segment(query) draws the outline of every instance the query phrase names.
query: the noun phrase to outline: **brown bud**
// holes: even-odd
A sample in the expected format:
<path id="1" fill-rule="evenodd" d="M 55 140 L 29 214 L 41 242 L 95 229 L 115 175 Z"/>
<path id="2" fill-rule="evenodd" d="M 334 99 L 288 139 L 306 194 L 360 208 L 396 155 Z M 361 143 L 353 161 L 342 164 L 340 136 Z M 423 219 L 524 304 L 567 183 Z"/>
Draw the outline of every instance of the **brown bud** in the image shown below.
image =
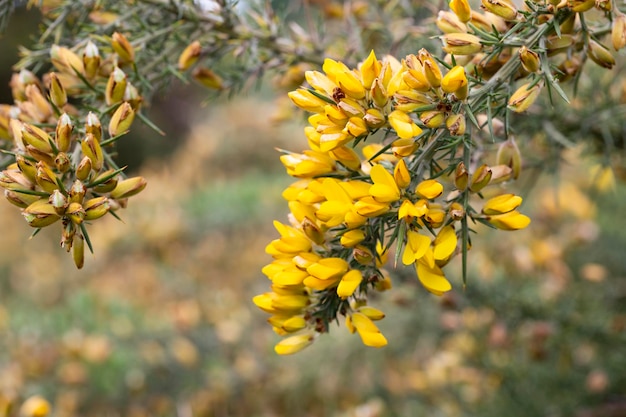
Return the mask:
<path id="1" fill-rule="evenodd" d="M 104 159 L 103 155 L 102 150 L 98 141 L 92 133 L 88 133 L 85 138 L 81 143 L 81 147 L 83 154 L 91 160 L 92 169 L 97 172 L 103 167 Z"/>
<path id="2" fill-rule="evenodd" d="M 517 17 L 517 10 L 514 4 L 509 0 L 481 0 L 481 8 L 504 19 L 508 21 L 515 20 Z"/>
<path id="3" fill-rule="evenodd" d="M 111 39 L 111 44 L 114 50 L 119 58 L 119 63 L 124 64 L 134 62 L 135 54 L 134 49 L 126 37 L 118 32 L 114 32 Z"/>
<path id="4" fill-rule="evenodd" d="M 465 33 L 451 33 L 442 35 L 443 46 L 443 50 L 448 53 L 455 55 L 471 55 L 480 52 L 482 48 L 482 44 L 477 36 Z"/>
<path id="5" fill-rule="evenodd" d="M 374 256 L 370 250 L 366 247 L 362 245 L 358 245 L 354 247 L 353 252 L 354 259 L 361 265 L 371 265 L 374 260 Z"/>
<path id="6" fill-rule="evenodd" d="M 8 201 L 18 207 L 22 208 L 26 208 L 35 201 L 36 201 L 41 197 L 28 194 L 26 194 L 6 189 L 4 193 L 5 196 Z"/>
<path id="7" fill-rule="evenodd" d="M 54 160 L 55 166 L 57 170 L 61 173 L 65 173 L 69 170 L 71 166 L 71 162 L 69 156 L 64 152 L 59 152 L 56 156 Z"/>
<path id="8" fill-rule="evenodd" d="M 425 111 L 420 114 L 420 119 L 424 125 L 428 127 L 433 129 L 438 127 L 442 125 L 445 121 L 446 117 L 445 113 L 437 110 L 433 110 L 431 111 Z"/>
<path id="9" fill-rule="evenodd" d="M 449 211 L 450 216 L 453 220 L 457 221 L 462 219 L 465 215 L 465 211 L 462 205 L 456 202 L 452 202 L 454 203 L 450 204 Z"/>
<path id="10" fill-rule="evenodd" d="M 616 51 L 625 47 L 626 45 L 626 15 L 621 13 L 615 15 L 615 17 L 613 21 L 611 34 L 612 44 Z"/>
<path id="11" fill-rule="evenodd" d="M 94 191 L 98 193 L 106 193 L 110 192 L 115 189 L 118 183 L 117 177 L 111 177 L 110 176 L 114 173 L 114 170 L 107 170 L 96 177 L 93 182 L 99 184 L 94 187 Z M 110 178 L 105 181 L 100 183 L 101 180 L 102 182 L 106 177 L 110 177 Z"/>
<path id="12" fill-rule="evenodd" d="M 589 45 L 587 51 L 587 53 L 590 59 L 600 66 L 604 68 L 611 69 L 616 63 L 615 59 L 609 51 L 609 50 L 597 42 L 593 40 L 589 40 Z"/>
<path id="13" fill-rule="evenodd" d="M 109 133 L 112 137 L 125 132 L 129 129 L 134 119 L 135 113 L 131 106 L 128 102 L 124 102 L 118 107 L 111 118 L 110 122 L 108 127 Z"/>
<path id="14" fill-rule="evenodd" d="M 25 145 L 30 145 L 42 152 L 50 155 L 53 151 L 51 144 L 51 139 L 49 135 L 44 131 L 38 127 L 27 123 L 24 123 L 21 130 L 22 140 Z"/>
<path id="15" fill-rule="evenodd" d="M 521 153 L 513 137 L 509 137 L 509 139 L 501 144 L 497 152 L 496 160 L 498 165 L 504 165 L 510 167 L 512 171 L 511 175 L 513 179 L 517 179 L 520 175 L 522 164 L 521 157 Z"/>
<path id="16" fill-rule="evenodd" d="M 193 78 L 201 84 L 209 88 L 213 89 L 220 90 L 224 88 L 222 79 L 216 74 L 208 68 L 200 67 L 194 70 L 193 74 Z"/>
<path id="17" fill-rule="evenodd" d="M 34 184 L 36 181 L 37 169 L 35 163 L 28 159 L 27 159 L 22 155 L 16 153 L 16 163 L 19 169 L 30 182 Z"/>
<path id="18" fill-rule="evenodd" d="M 466 130 L 466 124 L 465 115 L 461 114 L 453 114 L 446 119 L 446 125 L 451 135 L 456 136 L 460 136 L 464 134 Z"/>
<path id="19" fill-rule="evenodd" d="M 314 242 L 319 245 L 323 244 L 325 240 L 324 234 L 316 224 L 307 217 L 304 217 L 302 224 L 302 229 L 306 236 Z"/>
<path id="20" fill-rule="evenodd" d="M 76 176 L 78 180 L 83 181 L 87 180 L 91 172 L 92 168 L 92 163 L 90 158 L 86 156 L 80 161 L 76 169 Z"/>
<path id="21" fill-rule="evenodd" d="M 127 84 L 127 79 L 125 74 L 120 68 L 116 67 L 115 68 L 110 75 L 106 86 L 105 93 L 105 101 L 107 105 L 111 105 L 119 102 L 123 100 L 124 95 Z"/>
<path id="22" fill-rule="evenodd" d="M 191 67 L 198 59 L 200 55 L 202 50 L 201 45 L 199 41 L 194 41 L 185 48 L 179 57 L 178 62 L 178 70 L 185 71 Z"/>
<path id="23" fill-rule="evenodd" d="M 492 173 L 490 168 L 485 163 L 476 170 L 472 176 L 471 181 L 469 189 L 473 192 L 480 192 L 484 187 L 488 185 L 491 179 Z"/>
<path id="24" fill-rule="evenodd" d="M 61 109 L 67 102 L 67 94 L 56 73 L 53 72 L 49 74 L 49 79 L 50 85 L 49 90 L 50 94 L 50 98 L 52 102 L 57 108 Z"/>
<path id="25" fill-rule="evenodd" d="M 467 188 L 468 184 L 469 174 L 463 162 L 460 162 L 457 166 L 455 170 L 455 178 L 454 180 L 455 186 L 459 191 L 463 191 Z"/>
<path id="26" fill-rule="evenodd" d="M 539 54 L 529 49 L 524 45 L 519 49 L 518 53 L 522 66 L 527 72 L 532 73 L 539 71 L 541 64 Z"/>

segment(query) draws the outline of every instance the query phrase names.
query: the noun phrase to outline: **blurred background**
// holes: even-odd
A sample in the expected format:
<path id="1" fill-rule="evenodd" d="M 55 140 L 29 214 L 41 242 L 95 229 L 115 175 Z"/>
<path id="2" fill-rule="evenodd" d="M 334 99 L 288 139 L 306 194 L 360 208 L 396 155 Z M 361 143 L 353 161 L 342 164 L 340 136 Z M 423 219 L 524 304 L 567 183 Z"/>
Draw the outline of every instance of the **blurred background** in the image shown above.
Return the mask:
<path id="1" fill-rule="evenodd" d="M 280 192 L 292 179 L 283 172 L 275 147 L 299 151 L 305 147 L 303 116 L 279 117 L 280 91 L 269 77 L 264 87 L 233 98 L 208 101 L 194 94 L 194 87 L 180 85 L 156 101 L 149 115 L 168 134 L 163 138 L 146 128 L 120 141 L 119 160 L 149 180 L 148 187 L 121 213 L 122 223 L 110 216 L 89 228 L 96 255 L 87 255 L 85 268 L 78 272 L 58 246 L 58 230 L 43 230 L 35 239 L 28 239 L 32 231 L 13 206 L 1 202 L 0 283 L 0 416 L 17 415 L 21 403 L 36 394 L 51 402 L 54 417 L 93 416 L 241 416 L 252 417 L 297 416 L 375 417 L 390 416 L 523 416 L 626 417 L 626 187 L 598 181 L 596 162 L 584 157 L 581 147 L 567 150 L 551 173 L 530 169 L 513 189 L 525 198 L 523 211 L 534 220 L 527 230 L 511 233 L 481 230 L 470 249 L 468 286 L 462 285 L 459 259 L 447 274 L 455 289 L 441 299 L 426 293 L 409 270 L 396 270 L 392 290 L 371 301 L 388 315 L 379 325 L 390 345 L 380 350 L 364 347 L 358 338 L 339 325 L 308 349 L 292 357 L 277 357 L 272 348 L 279 339 L 265 322 L 267 315 L 252 305 L 251 297 L 267 290 L 269 283 L 259 269 L 270 261 L 263 247 L 276 236 L 271 220 L 284 219 L 288 211 Z M 0 85 L 6 87 L 16 55 L 16 44 L 28 42 L 28 31 L 36 31 L 37 17 L 20 9 L 3 40 Z M 11 102 L 8 91 L 1 102 Z"/>

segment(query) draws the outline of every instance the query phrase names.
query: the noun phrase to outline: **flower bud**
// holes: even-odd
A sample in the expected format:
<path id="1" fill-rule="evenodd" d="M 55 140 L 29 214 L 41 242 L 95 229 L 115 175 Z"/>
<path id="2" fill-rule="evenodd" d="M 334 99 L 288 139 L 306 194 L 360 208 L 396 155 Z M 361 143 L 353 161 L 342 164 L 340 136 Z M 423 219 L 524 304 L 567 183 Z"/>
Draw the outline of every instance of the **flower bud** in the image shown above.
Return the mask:
<path id="1" fill-rule="evenodd" d="M 36 201 L 41 197 L 28 194 L 26 194 L 6 189 L 4 192 L 5 198 L 11 203 L 20 208 L 26 208 L 35 201 Z"/>
<path id="2" fill-rule="evenodd" d="M 313 335 L 309 333 L 287 337 L 275 345 L 274 349 L 277 354 L 282 355 L 288 355 L 296 353 L 302 350 L 307 347 L 313 343 L 314 339 Z"/>
<path id="3" fill-rule="evenodd" d="M 106 104 L 110 106 L 123 100 L 124 95 L 127 84 L 127 80 L 126 75 L 119 67 L 115 67 L 115 69 L 111 73 L 107 82 L 105 90 L 105 100 Z"/>
<path id="4" fill-rule="evenodd" d="M 86 137 L 81 143 L 81 147 L 83 154 L 91 160 L 92 169 L 97 172 L 103 167 L 104 159 L 103 155 L 102 150 L 98 141 L 95 136 L 91 133 L 87 133 Z"/>
<path id="5" fill-rule="evenodd" d="M 65 214 L 66 209 L 69 204 L 67 197 L 57 189 L 53 191 L 48 200 L 48 201 L 54 208 L 57 214 L 61 216 Z"/>
<path id="6" fill-rule="evenodd" d="M 366 266 L 371 265 L 374 260 L 374 256 L 370 250 L 366 247 L 362 245 L 357 245 L 353 250 L 353 256 L 356 261 L 360 264 Z"/>
<path id="7" fill-rule="evenodd" d="M 498 165 L 504 165 L 510 167 L 512 170 L 512 178 L 517 179 L 520 175 L 522 164 L 521 157 L 521 153 L 513 137 L 510 137 L 509 139 L 501 144 L 497 152 L 496 159 Z"/>
<path id="8" fill-rule="evenodd" d="M 21 130 L 22 140 L 25 145 L 31 145 L 42 153 L 51 154 L 53 151 L 51 144 L 51 139 L 49 135 L 44 131 L 38 127 L 27 123 L 23 123 Z"/>
<path id="9" fill-rule="evenodd" d="M 465 211 L 463 207 L 460 203 L 454 202 L 449 206 L 449 214 L 452 219 L 456 221 L 463 219 L 465 215 Z"/>
<path id="10" fill-rule="evenodd" d="M 70 149 L 71 141 L 71 135 L 73 130 L 73 126 L 70 117 L 64 112 L 59 118 L 57 124 L 55 138 L 55 145 L 58 151 L 62 152 L 66 152 Z"/>
<path id="11" fill-rule="evenodd" d="M 142 177 L 139 176 L 127 179 L 126 179 L 118 183 L 115 189 L 110 194 L 111 198 L 116 199 L 120 199 L 127 198 L 131 196 L 135 195 L 142 191 L 147 185 L 147 181 Z"/>
<path id="12" fill-rule="evenodd" d="M 537 98 L 542 88 L 542 84 L 538 83 L 531 87 L 529 82 L 520 87 L 513 93 L 509 99 L 508 104 L 508 108 L 513 111 L 518 113 L 523 112 L 529 108 L 534 102 Z"/>
<path id="13" fill-rule="evenodd" d="M 126 88 L 123 99 L 123 101 L 128 102 L 133 110 L 137 110 L 143 100 L 136 87 L 129 82 L 128 81 Z"/>
<path id="14" fill-rule="evenodd" d="M 449 6 L 461 22 L 467 23 L 471 18 L 471 9 L 469 4 L 467 0 L 452 0 L 449 2 Z"/>
<path id="15" fill-rule="evenodd" d="M 595 6 L 595 4 L 596 0 L 567 0 L 567 4 L 573 12 L 579 13 L 580 12 L 584 12 L 589 10 Z"/>
<path id="16" fill-rule="evenodd" d="M 368 129 L 367 125 L 363 119 L 358 117 L 351 117 L 346 124 L 345 129 L 351 136 L 355 137 L 359 137 L 368 133 Z"/>
<path id="17" fill-rule="evenodd" d="M 50 403 L 44 398 L 38 395 L 35 395 L 30 397 L 24 402 L 20 408 L 19 413 L 20 417 L 45 417 L 49 415 L 51 410 Z"/>
<path id="18" fill-rule="evenodd" d="M 80 234 L 75 234 L 73 241 L 72 250 L 72 255 L 76 268 L 81 269 L 84 265 L 84 237 Z"/>
<path id="19" fill-rule="evenodd" d="M 92 182 L 96 184 L 93 189 L 95 193 L 106 193 L 110 192 L 115 189 L 118 183 L 118 178 L 115 176 L 113 176 L 115 171 L 110 169 L 104 172 L 99 175 Z"/>
<path id="20" fill-rule="evenodd" d="M 89 80 L 93 79 L 97 75 L 100 65 L 101 60 L 97 46 L 92 42 L 88 41 L 83 53 L 83 61 L 85 72 L 85 77 Z"/>
<path id="21" fill-rule="evenodd" d="M 387 104 L 388 98 L 386 90 L 383 84 L 378 77 L 373 82 L 370 91 L 370 95 L 374 103 L 377 107 L 382 108 Z"/>
<path id="22" fill-rule="evenodd" d="M 456 14 L 445 11 L 439 11 L 437 19 L 436 24 L 440 31 L 444 33 L 463 33 L 467 32 L 467 26 L 460 20 Z"/>
<path id="23" fill-rule="evenodd" d="M 611 69 L 616 63 L 615 59 L 609 51 L 609 50 L 604 47 L 597 42 L 590 39 L 588 48 L 587 53 L 590 59 L 600 66 L 604 68 Z"/>
<path id="24" fill-rule="evenodd" d="M 79 225 L 83 222 L 85 215 L 85 211 L 81 204 L 77 202 L 71 202 L 67 208 L 65 214 L 74 224 Z"/>
<path id="25" fill-rule="evenodd" d="M 134 49 L 126 37 L 118 32 L 114 32 L 111 39 L 111 44 L 113 49 L 119 57 L 119 63 L 123 64 L 130 63 L 134 62 L 135 54 Z"/>
<path id="26" fill-rule="evenodd" d="M 471 181 L 469 189 L 473 192 L 480 192 L 484 187 L 488 185 L 491 179 L 492 173 L 490 168 L 485 163 L 476 170 L 472 176 Z"/>
<path id="27" fill-rule="evenodd" d="M 446 126 L 452 136 L 460 136 L 465 134 L 466 128 L 466 122 L 464 114 L 454 114 L 446 118 Z"/>
<path id="28" fill-rule="evenodd" d="M 71 166 L 71 162 L 69 156 L 64 152 L 60 152 L 55 156 L 54 163 L 56 168 L 60 173 L 64 173 L 68 171 L 69 170 Z"/>
<path id="29" fill-rule="evenodd" d="M 424 74 L 429 83 L 432 88 L 438 88 L 441 84 L 442 80 L 442 76 L 441 71 L 436 61 L 432 56 L 426 49 L 422 48 L 418 53 L 418 58 L 422 64 Z"/>
<path id="30" fill-rule="evenodd" d="M 179 57 L 178 62 L 178 69 L 181 71 L 185 71 L 191 67 L 198 59 L 200 55 L 202 50 L 201 45 L 199 41 L 194 41 L 185 48 Z"/>
<path id="31" fill-rule="evenodd" d="M 625 47 L 626 45 L 626 15 L 621 13 L 616 15 L 613 21 L 611 34 L 612 44 L 616 51 Z"/>
<path id="32" fill-rule="evenodd" d="M 50 94 L 50 98 L 52 102 L 57 108 L 61 109 L 67 102 L 67 94 L 56 73 L 53 72 L 49 74 L 50 87 L 49 88 Z"/>
<path id="33" fill-rule="evenodd" d="M 16 154 L 16 163 L 19 169 L 30 182 L 34 184 L 36 181 L 37 169 L 35 163 L 30 160 L 25 158 L 22 154 Z"/>
<path id="34" fill-rule="evenodd" d="M 404 159 L 401 159 L 394 168 L 394 179 L 396 183 L 400 189 L 405 189 L 410 185 L 411 179 L 410 173 Z"/>
<path id="35" fill-rule="evenodd" d="M 443 45 L 443 50 L 447 53 L 455 55 L 471 55 L 481 51 L 482 47 L 480 40 L 477 36 L 465 33 L 449 33 L 442 36 Z"/>
<path id="36" fill-rule="evenodd" d="M 76 202 L 82 204 L 84 197 L 86 193 L 86 189 L 83 183 L 79 180 L 75 180 L 71 187 L 69 191 L 70 202 Z"/>
<path id="37" fill-rule="evenodd" d="M 391 149 L 395 157 L 400 158 L 406 157 L 411 155 L 418 149 L 419 145 L 414 139 L 410 138 L 411 139 L 399 139 L 393 142 Z"/>
<path id="38" fill-rule="evenodd" d="M 57 45 L 52 45 L 50 52 L 51 61 L 58 71 L 74 76 L 77 72 L 83 75 L 84 71 L 84 66 L 82 60 L 76 54 L 66 47 L 61 47 Z"/>
<path id="39" fill-rule="evenodd" d="M 482 212 L 488 215 L 501 214 L 510 212 L 516 209 L 522 202 L 522 197 L 512 194 L 504 194 L 492 198 L 487 201 L 483 207 Z"/>
<path id="40" fill-rule="evenodd" d="M 529 49 L 524 45 L 519 49 L 518 53 L 522 66 L 527 72 L 532 73 L 536 72 L 540 70 L 541 64 L 539 54 Z"/>
<path id="41" fill-rule="evenodd" d="M 468 81 L 465 72 L 464 67 L 457 65 L 450 70 L 445 76 L 442 81 L 441 85 L 442 89 L 445 93 L 454 93 L 457 98 L 461 100 L 466 99 L 468 92 Z"/>
<path id="42" fill-rule="evenodd" d="M 134 119 L 135 113 L 129 103 L 125 102 L 117 108 L 115 112 L 111 118 L 108 129 L 109 133 L 112 137 L 127 131 L 130 127 Z"/>
<path id="43" fill-rule="evenodd" d="M 110 208 L 109 199 L 105 197 L 98 197 L 87 200 L 83 206 L 85 213 L 84 220 L 88 221 L 97 219 L 103 216 L 109 212 Z"/>
<path id="44" fill-rule="evenodd" d="M 377 129 L 385 125 L 386 120 L 384 115 L 379 109 L 371 108 L 367 110 L 365 115 L 363 118 L 369 129 Z"/>
<path id="45" fill-rule="evenodd" d="M 76 169 L 76 176 L 78 180 L 83 181 L 87 180 L 92 169 L 92 163 L 90 158 L 86 156 L 80 161 Z"/>
<path id="46" fill-rule="evenodd" d="M 431 110 L 420 113 L 420 118 L 421 122 L 427 127 L 433 129 L 438 127 L 442 125 L 445 121 L 446 116 L 444 112 L 439 111 L 435 110 Z"/>
<path id="47" fill-rule="evenodd" d="M 30 226 L 38 228 L 45 227 L 52 224 L 61 218 L 57 213 L 55 208 L 45 199 L 39 199 L 31 204 L 23 210 L 22 214 Z"/>
<path id="48" fill-rule="evenodd" d="M 399 137 L 403 139 L 408 139 L 417 136 L 422 133 L 422 129 L 415 124 L 407 113 L 398 110 L 394 110 L 389 114 L 388 119 L 389 123 Z"/>
<path id="49" fill-rule="evenodd" d="M 481 0 L 481 8 L 504 19 L 508 21 L 515 20 L 517 17 L 517 10 L 514 4 L 509 0 Z"/>
<path id="50" fill-rule="evenodd" d="M 301 225 L 304 233 L 309 239 L 319 245 L 323 244 L 325 240 L 324 234 L 318 226 L 311 220 L 308 217 L 304 217 Z"/>
<path id="51" fill-rule="evenodd" d="M 51 193 L 58 189 L 57 178 L 53 171 L 43 162 L 41 161 L 37 163 L 37 169 L 36 182 L 46 193 Z"/>
<path id="52" fill-rule="evenodd" d="M 200 67 L 195 69 L 192 76 L 197 81 L 201 84 L 208 88 L 218 90 L 222 90 L 224 87 L 222 78 L 209 69 L 204 67 Z"/>
<path id="53" fill-rule="evenodd" d="M 459 191 L 463 191 L 468 187 L 469 174 L 463 162 L 460 162 L 457 166 L 455 170 L 455 176 L 454 180 L 455 186 Z"/>

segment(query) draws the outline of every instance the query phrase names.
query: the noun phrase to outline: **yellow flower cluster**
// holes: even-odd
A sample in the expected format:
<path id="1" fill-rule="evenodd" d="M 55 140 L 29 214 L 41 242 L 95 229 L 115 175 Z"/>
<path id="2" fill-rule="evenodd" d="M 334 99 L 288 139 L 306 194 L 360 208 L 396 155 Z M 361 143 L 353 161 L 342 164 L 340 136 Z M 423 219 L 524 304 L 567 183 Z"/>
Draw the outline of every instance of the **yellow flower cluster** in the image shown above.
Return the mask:
<path id="1" fill-rule="evenodd" d="M 43 82 L 27 69 L 13 75 L 11 86 L 15 104 L 0 106 L 0 137 L 6 141 L 15 160 L 0 175 L 0 184 L 8 201 L 22 209 L 22 214 L 30 226 L 39 229 L 62 220 L 61 245 L 68 253 L 71 249 L 76 266 L 82 268 L 84 261 L 84 240 L 91 246 L 84 224 L 126 206 L 127 199 L 144 189 L 147 183 L 142 177 L 122 178 L 122 170 L 113 163 L 106 149 L 129 130 L 142 99 L 137 90 L 130 82 L 120 66 L 133 62 L 134 50 L 124 35 L 116 33 L 110 39 L 111 54 L 103 59 L 95 43 L 87 42 L 81 56 L 68 48 L 56 45 L 51 48 L 50 59 L 56 70 L 45 75 Z M 80 114 L 80 97 L 95 91 L 102 93 L 101 108 L 89 112 L 83 121 L 77 120 Z M 109 120 L 107 132 L 102 128 L 101 117 Z"/>
<path id="2" fill-rule="evenodd" d="M 271 291 L 254 297 L 254 304 L 271 315 L 269 321 L 276 333 L 288 337 L 277 344 L 275 351 L 280 354 L 294 353 L 309 345 L 319 333 L 327 332 L 330 323 L 340 315 L 346 317 L 346 326 L 350 332 L 357 332 L 366 346 L 381 347 L 388 343 L 374 322 L 384 317 L 384 313 L 366 304 L 368 290 L 388 290 L 391 286 L 388 274 L 383 268 L 389 250 L 395 242 L 396 256 L 403 264 L 413 266 L 422 285 L 433 294 L 440 295 L 453 288 L 441 269 L 459 252 L 458 222 L 466 216 L 467 208 L 444 192 L 447 179 L 430 178 L 422 163 L 428 148 L 437 145 L 432 132 L 443 132 L 447 138 L 464 137 L 466 122 L 460 104 L 468 95 L 469 87 L 464 68 L 457 65 L 445 72 L 427 50 L 422 49 L 417 55 L 410 55 L 400 62 L 391 56 L 379 61 L 373 52 L 357 69 L 352 70 L 342 63 L 327 58 L 323 66 L 324 73 L 309 70 L 305 74 L 310 88 L 300 88 L 288 95 L 297 106 L 313 114 L 304 131 L 311 149 L 298 153 L 285 152 L 280 158 L 288 174 L 299 179 L 282 193 L 290 206 L 289 224 L 274 222 L 280 237 L 269 244 L 265 250 L 274 260 L 263 268 L 263 272 L 271 281 Z M 475 216 L 508 230 L 525 227 L 528 223 L 498 216 L 514 216 L 516 204 L 492 202 L 484 214 Z M 465 169 L 456 173 L 454 194 L 477 192 L 492 181 L 492 170 L 484 165 L 469 179 Z M 381 140 L 358 148 L 357 144 L 385 132 Z"/>

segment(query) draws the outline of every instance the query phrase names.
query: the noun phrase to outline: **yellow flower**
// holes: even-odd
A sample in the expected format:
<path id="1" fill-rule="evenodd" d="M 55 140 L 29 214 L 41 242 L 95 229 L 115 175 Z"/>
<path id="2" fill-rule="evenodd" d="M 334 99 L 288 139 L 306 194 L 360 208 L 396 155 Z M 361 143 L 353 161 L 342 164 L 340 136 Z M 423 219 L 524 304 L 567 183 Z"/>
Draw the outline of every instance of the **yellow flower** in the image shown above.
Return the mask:
<path id="1" fill-rule="evenodd" d="M 289 98 L 293 101 L 295 105 L 301 108 L 306 111 L 314 113 L 323 113 L 325 106 L 329 103 L 324 100 L 316 96 L 312 93 L 305 89 L 301 88 L 294 91 L 288 93 Z"/>
<path id="2" fill-rule="evenodd" d="M 453 226 L 449 225 L 442 228 L 439 232 L 433 243 L 433 255 L 435 260 L 440 261 L 445 261 L 453 254 L 456 249 L 457 243 L 457 237 Z"/>
<path id="3" fill-rule="evenodd" d="M 288 355 L 296 353 L 311 345 L 314 340 L 314 336 L 308 332 L 307 334 L 295 335 L 282 340 L 277 344 L 275 346 L 275 352 L 280 355 Z"/>
<path id="4" fill-rule="evenodd" d="M 417 136 L 422 133 L 422 130 L 413 122 L 408 114 L 399 110 L 395 110 L 389 114 L 388 119 L 389 123 L 396 132 L 399 137 L 403 139 L 408 139 Z"/>
<path id="5" fill-rule="evenodd" d="M 351 325 L 358 333 L 364 345 L 378 348 L 387 345 L 387 341 L 378 328 L 372 321 L 371 319 L 364 314 L 359 312 L 354 312 L 350 317 L 349 315 Z"/>
<path id="6" fill-rule="evenodd" d="M 450 8 L 455 14 L 461 22 L 468 22 L 471 18 L 471 9 L 469 4 L 467 0 L 451 0 L 449 3 Z"/>
<path id="7" fill-rule="evenodd" d="M 507 213 L 517 208 L 522 202 L 522 198 L 513 194 L 504 194 L 492 198 L 487 201 L 484 206 L 482 210 L 483 213 L 489 215 Z"/>
<path id="8" fill-rule="evenodd" d="M 517 230 L 522 229 L 528 226 L 531 222 L 530 218 L 518 212 L 517 209 L 506 213 L 491 216 L 490 215 L 488 219 L 490 223 L 499 229 L 504 230 Z"/>
<path id="9" fill-rule="evenodd" d="M 541 83 L 538 83 L 531 87 L 529 82 L 520 87 L 513 93 L 509 99 L 508 104 L 508 108 L 514 111 L 519 113 L 524 111 L 528 109 L 534 102 L 537 98 L 540 92 L 542 87 Z"/>
<path id="10" fill-rule="evenodd" d="M 336 164 L 334 160 L 327 155 L 323 153 L 310 150 L 305 150 L 302 154 L 288 153 L 280 156 L 280 160 L 286 168 L 289 175 L 298 178 L 309 178 L 322 175 L 327 174 L 336 170 Z"/>
<path id="11" fill-rule="evenodd" d="M 410 173 L 404 159 L 401 159 L 398 163 L 394 168 L 394 179 L 398 187 L 402 189 L 407 188 L 410 184 L 411 180 Z"/>
<path id="12" fill-rule="evenodd" d="M 376 56 L 373 50 L 372 50 L 366 60 L 361 64 L 360 69 L 361 78 L 363 81 L 363 87 L 369 90 L 374 82 L 374 81 L 378 76 L 382 68 L 381 62 L 377 60 Z"/>
<path id="13" fill-rule="evenodd" d="M 332 258 L 323 258 L 318 261 L 307 268 L 307 272 L 312 276 L 321 280 L 331 280 L 340 278 L 344 273 L 348 271 L 349 265 L 344 259 L 334 257 Z"/>
<path id="14" fill-rule="evenodd" d="M 405 219 L 405 221 L 410 222 L 414 218 L 418 218 L 423 216 L 428 213 L 428 205 L 427 201 L 422 199 L 415 203 L 413 203 L 409 200 L 404 200 L 401 205 L 398 211 L 398 219 Z"/>
<path id="15" fill-rule="evenodd" d="M 366 236 L 364 231 L 360 229 L 355 229 L 347 231 L 341 235 L 340 242 L 342 246 L 347 247 L 353 247 L 360 243 L 364 240 Z"/>
<path id="16" fill-rule="evenodd" d="M 374 184 L 373 184 L 369 190 L 369 194 L 378 202 L 383 203 L 387 203 L 399 200 L 400 196 L 400 191 L 392 175 L 382 166 L 382 165 L 378 164 L 371 167 L 370 176 Z"/>
<path id="17" fill-rule="evenodd" d="M 421 196 L 421 197 L 432 200 L 439 196 L 443 193 L 443 187 L 440 183 L 433 179 L 428 179 L 430 180 L 425 180 L 419 183 L 416 188 L 415 192 Z"/>
<path id="18" fill-rule="evenodd" d="M 50 413 L 51 409 L 50 403 L 45 399 L 39 395 L 35 395 L 30 397 L 24 402 L 20 408 L 20 416 L 25 417 L 46 417 Z"/>
<path id="19" fill-rule="evenodd" d="M 354 206 L 356 213 L 362 216 L 367 217 L 376 217 L 387 212 L 390 208 L 389 204 L 377 201 L 373 197 L 365 197 L 355 202 Z"/>
<path id="20" fill-rule="evenodd" d="M 430 292 L 436 295 L 440 295 L 451 290 L 451 285 L 439 267 L 435 265 L 429 265 L 425 262 L 419 261 L 417 264 L 417 272 L 418 278 L 424 287 Z"/>
<path id="21" fill-rule="evenodd" d="M 430 238 L 419 233 L 415 231 L 409 230 L 407 233 L 407 241 L 403 253 L 402 257 L 402 261 L 404 265 L 410 265 L 424 256 L 424 255 L 430 246 L 431 242 Z"/>
<path id="22" fill-rule="evenodd" d="M 442 36 L 443 45 L 443 50 L 449 54 L 458 55 L 471 55 L 481 51 L 482 47 L 480 40 L 477 36 L 466 33 L 449 33 Z"/>
<path id="23" fill-rule="evenodd" d="M 354 294 L 355 291 L 359 286 L 363 280 L 363 277 L 361 271 L 356 269 L 353 269 L 344 274 L 337 288 L 337 294 L 340 298 L 344 299 Z"/>
<path id="24" fill-rule="evenodd" d="M 457 65 L 447 72 L 442 81 L 441 86 L 442 90 L 447 93 L 455 93 L 458 99 L 463 99 L 467 97 L 468 89 L 468 81 L 465 72 L 464 67 Z"/>

